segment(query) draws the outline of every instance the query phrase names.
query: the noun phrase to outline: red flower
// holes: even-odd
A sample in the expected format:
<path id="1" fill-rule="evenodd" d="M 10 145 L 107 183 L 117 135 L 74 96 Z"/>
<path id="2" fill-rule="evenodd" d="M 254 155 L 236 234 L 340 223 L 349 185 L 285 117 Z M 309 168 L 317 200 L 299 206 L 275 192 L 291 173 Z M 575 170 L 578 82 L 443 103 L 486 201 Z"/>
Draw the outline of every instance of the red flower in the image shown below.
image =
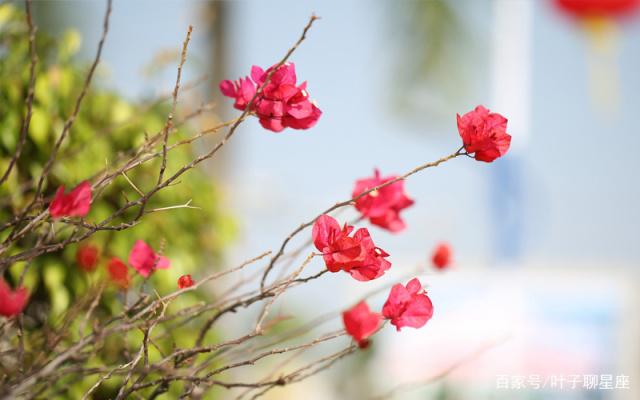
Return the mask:
<path id="1" fill-rule="evenodd" d="M 84 181 L 66 195 L 64 186 L 60 186 L 56 192 L 54 198 L 49 207 L 49 211 L 52 218 L 69 217 L 78 216 L 83 217 L 87 215 L 90 209 L 91 201 L 91 186 L 89 182 Z"/>
<path id="2" fill-rule="evenodd" d="M 130 284 L 130 277 L 128 272 L 128 268 L 124 262 L 117 257 L 112 257 L 107 264 L 107 268 L 110 280 L 116 285 L 123 289 L 127 289 Z"/>
<path id="3" fill-rule="evenodd" d="M 449 245 L 445 243 L 442 243 L 435 247 L 432 257 L 432 261 L 434 266 L 438 269 L 443 269 L 450 265 L 451 261 L 452 253 L 451 249 Z"/>
<path id="4" fill-rule="evenodd" d="M 356 200 L 355 206 L 357 210 L 373 224 L 389 230 L 393 232 L 397 232 L 405 229 L 405 224 L 399 215 L 400 211 L 414 204 L 414 201 L 406 196 L 404 189 L 404 181 L 399 181 L 372 192 Z M 352 195 L 355 198 L 360 194 L 372 188 L 383 184 L 396 178 L 396 176 L 390 176 L 381 178 L 379 170 L 375 169 L 373 177 L 357 180 Z"/>
<path id="5" fill-rule="evenodd" d="M 146 278 L 156 269 L 167 269 L 171 266 L 169 260 L 165 257 L 156 254 L 148 244 L 141 240 L 137 240 L 134 245 L 130 253 L 128 261 L 131 266 L 141 275 Z"/>
<path id="6" fill-rule="evenodd" d="M 80 268 L 87 272 L 92 272 L 97 265 L 99 256 L 99 248 L 93 245 L 89 244 L 87 245 L 83 245 L 78 248 L 76 255 L 76 262 Z"/>
<path id="7" fill-rule="evenodd" d="M 178 280 L 178 287 L 181 289 L 190 287 L 194 285 L 194 281 L 192 280 L 191 275 L 186 275 L 180 276 Z"/>
<path id="8" fill-rule="evenodd" d="M 375 246 L 367 229 L 363 228 L 357 230 L 353 237 L 348 236 L 353 231 L 353 227 L 346 224 L 341 230 L 337 220 L 327 215 L 322 215 L 315 222 L 312 233 L 313 241 L 316 248 L 321 251 L 328 270 L 334 272 L 341 270 L 350 273 L 353 278 L 360 281 L 366 281 L 375 279 L 381 276 L 391 267 L 391 263 L 384 258 L 390 256 L 383 250 Z"/>
<path id="9" fill-rule="evenodd" d="M 360 348 L 366 348 L 368 345 L 368 338 L 377 331 L 381 324 L 382 318 L 380 314 L 370 311 L 369 307 L 363 300 L 361 302 L 349 310 L 342 313 L 343 322 L 347 333 L 356 341 L 357 341 Z"/>
<path id="10" fill-rule="evenodd" d="M 482 106 L 477 106 L 474 110 L 469 112 L 461 117 L 457 114 L 457 119 L 458 129 L 466 151 L 471 154 L 475 153 L 475 159 L 480 161 L 491 162 L 505 154 L 510 147 L 511 137 L 506 131 L 507 119 L 501 115 L 496 113 L 492 113 L 487 109 Z"/>
<path id="11" fill-rule="evenodd" d="M 285 63 L 278 68 L 253 104 L 251 111 L 257 115 L 261 124 L 264 128 L 275 132 L 279 132 L 288 127 L 295 129 L 308 129 L 315 125 L 322 113 L 312 100 L 310 101 L 305 82 L 297 86 L 295 68 L 294 63 Z M 251 78 L 253 82 L 248 78 L 240 79 L 234 82 L 225 80 L 220 83 L 220 90 L 224 95 L 235 99 L 234 107 L 241 110 L 245 109 L 259 87 L 263 85 L 267 77 L 275 67 L 275 64 L 266 71 L 257 66 L 253 66 L 251 72 Z"/>
<path id="12" fill-rule="evenodd" d="M 220 84 L 220 89 L 224 96 L 235 98 L 234 107 L 239 110 L 244 110 L 255 94 L 256 90 L 255 84 L 247 76 L 245 79 L 241 78 L 235 81 L 223 80 Z"/>
<path id="13" fill-rule="evenodd" d="M 6 317 L 11 317 L 22 313 L 27 304 L 29 295 L 27 289 L 23 287 L 21 287 L 13 291 L 5 281 L 0 277 L 0 315 Z"/>
<path id="14" fill-rule="evenodd" d="M 423 290 L 420 282 L 416 277 L 407 283 L 406 287 L 401 284 L 397 284 L 392 287 L 388 298 L 382 309 L 382 313 L 385 318 L 391 320 L 391 324 L 395 326 L 399 332 L 405 326 L 416 328 L 424 326 L 433 314 L 433 306 L 431 301 Z"/>
<path id="15" fill-rule="evenodd" d="M 640 0 L 556 0 L 555 2 L 557 6 L 566 11 L 580 17 L 616 15 L 621 15 L 630 13 L 640 6 Z"/>

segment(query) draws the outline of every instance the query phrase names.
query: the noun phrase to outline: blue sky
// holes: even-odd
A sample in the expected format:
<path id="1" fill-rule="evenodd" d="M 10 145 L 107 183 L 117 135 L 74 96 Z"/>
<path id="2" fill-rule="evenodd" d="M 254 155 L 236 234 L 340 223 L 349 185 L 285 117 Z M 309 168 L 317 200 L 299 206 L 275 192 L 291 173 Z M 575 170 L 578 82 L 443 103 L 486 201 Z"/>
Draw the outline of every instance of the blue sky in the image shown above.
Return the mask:
<path id="1" fill-rule="evenodd" d="M 545 2 L 533 2 L 530 139 L 517 156 L 487 166 L 464 158 L 409 180 L 407 190 L 418 202 L 406 215 L 409 227 L 400 237 L 376 231 L 380 242 L 407 260 L 422 259 L 435 241 L 445 239 L 454 242 L 461 260 L 483 264 L 495 264 L 507 247 L 517 246 L 515 264 L 535 262 L 603 263 L 613 266 L 634 266 L 640 259 L 640 249 L 637 245 L 640 195 L 634 181 L 640 162 L 634 153 L 639 143 L 635 121 L 640 93 L 640 27 L 638 19 L 625 21 L 616 40 L 620 50 L 613 62 L 620 84 L 619 105 L 612 116 L 596 110 L 589 92 L 589 68 L 593 67 L 585 33 Z M 236 2 L 231 36 L 230 79 L 247 74 L 252 64 L 266 66 L 278 60 L 298 35 L 312 11 L 322 17 L 294 57 L 300 79 L 309 81 L 309 90 L 325 112 L 318 126 L 308 131 L 288 131 L 278 135 L 263 131 L 255 120 L 246 124 L 230 144 L 229 202 L 244 227 L 237 253 L 255 252 L 272 246 L 297 224 L 350 193 L 352 182 L 379 167 L 383 173 L 399 173 L 455 150 L 459 144 L 455 124 L 455 113 L 467 111 L 480 102 L 490 106 L 490 56 L 477 60 L 477 74 L 467 91 L 468 95 L 449 104 L 451 120 L 406 119 L 393 113 L 391 96 L 398 45 L 390 3 L 315 1 Z M 112 74 L 107 82 L 133 98 L 170 90 L 175 71 L 169 67 L 162 78 L 149 81 L 141 77 L 141 70 L 158 50 L 179 48 L 188 24 L 194 24 L 195 47 L 191 51 L 190 64 L 203 66 L 207 60 L 206 27 L 197 12 L 203 2 L 149 1 L 115 2 L 112 28 L 103 59 Z M 491 2 L 452 1 L 454 8 L 479 47 L 489 46 Z M 87 49 L 92 51 L 98 34 L 103 2 L 78 4 Z M 501 233 L 504 205 L 505 188 L 519 192 L 515 209 L 516 229 Z M 199 73 L 192 69 L 186 76 L 195 77 Z M 139 15 L 148 15 L 142 24 Z"/>

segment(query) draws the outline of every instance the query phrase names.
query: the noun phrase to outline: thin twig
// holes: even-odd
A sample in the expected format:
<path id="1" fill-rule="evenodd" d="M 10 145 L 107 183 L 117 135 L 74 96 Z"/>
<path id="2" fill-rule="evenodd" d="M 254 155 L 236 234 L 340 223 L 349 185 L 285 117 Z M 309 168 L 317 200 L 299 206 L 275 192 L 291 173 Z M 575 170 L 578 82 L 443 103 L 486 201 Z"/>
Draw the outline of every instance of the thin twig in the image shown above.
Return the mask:
<path id="1" fill-rule="evenodd" d="M 34 198 L 34 202 L 38 199 L 42 191 L 44 182 L 47 178 L 52 168 L 62 144 L 68 135 L 80 111 L 82 103 L 89 89 L 95 72 L 100 61 L 104 45 L 109 29 L 109 23 L 112 10 L 112 0 L 107 0 L 107 6 L 103 22 L 103 30 L 98 45 L 94 60 L 88 72 L 83 85 L 81 91 L 76 100 L 73 111 L 65 123 L 61 133 L 52 149 L 50 156 L 44 167 L 39 179 L 36 189 Z M 27 213 L 31 208 L 27 207 Z"/>
<path id="2" fill-rule="evenodd" d="M 405 179 L 425 169 L 435 167 L 445 162 L 461 155 L 465 155 L 463 147 L 456 151 L 456 152 L 432 162 L 425 163 L 413 169 L 406 173 L 384 183 L 371 188 L 347 200 L 339 202 L 328 208 L 308 222 L 302 224 L 291 233 L 287 237 L 282 243 L 278 252 L 274 255 L 265 271 L 261 281 L 261 288 L 265 288 L 265 283 L 269 273 L 273 268 L 276 262 L 284 253 L 286 247 L 290 240 L 305 229 L 311 226 L 321 216 L 329 213 L 337 209 L 345 206 L 354 204 L 357 200 L 370 193 Z"/>
<path id="3" fill-rule="evenodd" d="M 398 385 L 382 395 L 373 396 L 372 400 L 381 400 L 391 398 L 395 394 L 399 392 L 405 392 L 415 390 L 441 380 L 446 377 L 460 367 L 468 364 L 492 349 L 501 345 L 509 339 L 509 335 L 501 338 L 488 342 L 450 365 L 441 371 L 423 380 Z"/>
<path id="4" fill-rule="evenodd" d="M 167 118 L 163 132 L 162 161 L 158 178 L 157 185 L 162 182 L 166 167 L 167 157 L 167 145 L 169 133 L 173 126 L 173 120 L 177 104 L 182 72 L 183 67 L 186 61 L 188 45 L 190 41 L 193 27 L 189 25 L 184 43 L 183 44 L 180 61 L 178 68 L 175 85 L 172 96 L 172 108 Z"/>
<path id="5" fill-rule="evenodd" d="M 26 101 L 27 111 L 23 121 L 19 139 L 16 148 L 15 153 L 11 159 L 6 170 L 0 179 L 0 185 L 6 181 L 14 166 L 18 161 L 21 155 L 28 133 L 32 116 L 33 104 L 35 92 L 36 74 L 36 65 L 38 60 L 35 43 L 37 28 L 33 23 L 32 16 L 32 0 L 25 0 L 26 16 L 26 20 L 29 32 L 29 52 L 30 56 L 29 75 L 29 82 Z"/>

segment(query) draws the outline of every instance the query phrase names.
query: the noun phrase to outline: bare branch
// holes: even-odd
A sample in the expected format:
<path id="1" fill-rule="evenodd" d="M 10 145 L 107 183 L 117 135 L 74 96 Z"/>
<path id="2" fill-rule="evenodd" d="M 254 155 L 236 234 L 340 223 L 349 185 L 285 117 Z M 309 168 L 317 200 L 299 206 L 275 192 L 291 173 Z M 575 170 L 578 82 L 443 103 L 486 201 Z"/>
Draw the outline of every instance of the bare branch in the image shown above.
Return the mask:
<path id="1" fill-rule="evenodd" d="M 321 216 L 329 213 L 337 209 L 345 206 L 354 204 L 355 201 L 370 193 L 405 179 L 425 169 L 435 167 L 447 161 L 462 155 L 466 155 L 461 147 L 458 151 L 435 161 L 423 164 L 413 169 L 406 173 L 384 183 L 369 189 L 350 199 L 339 202 L 328 208 L 308 222 L 302 224 L 291 233 L 286 238 L 281 245 L 279 250 L 272 258 L 262 278 L 261 287 L 264 288 L 266 280 L 270 271 L 272 270 L 276 262 L 284 253 L 286 247 L 290 240 L 305 229 L 311 226 Z"/>
<path id="2" fill-rule="evenodd" d="M 109 28 L 109 22 L 112 10 L 112 0 L 107 0 L 107 6 L 103 22 L 103 30 L 98 45 L 94 60 L 88 72 L 83 85 L 81 91 L 76 100 L 74 108 L 71 114 L 65 123 L 62 131 L 53 148 L 49 158 L 44 167 L 41 175 L 38 181 L 34 198 L 34 202 L 38 199 L 42 191 L 44 182 L 47 178 L 54 164 L 61 145 L 68 135 L 80 111 L 83 100 L 87 93 L 91 84 L 95 72 L 100 60 L 108 32 Z M 32 208 L 29 205 L 27 212 Z"/>
<path id="3" fill-rule="evenodd" d="M 173 92 L 172 109 L 168 116 L 163 132 L 162 161 L 158 178 L 157 184 L 162 183 L 164 172 L 166 168 L 167 154 L 167 144 L 169 133 L 173 126 L 173 120 L 177 104 L 182 72 L 183 67 L 186 61 L 188 45 L 190 41 L 193 28 L 190 24 L 188 28 L 187 34 L 183 44 L 180 61 L 178 68 L 175 86 Z"/>
<path id="4" fill-rule="evenodd" d="M 32 15 L 32 0 L 25 0 L 26 16 L 26 20 L 29 32 L 29 52 L 30 56 L 29 77 L 30 75 L 26 103 L 27 111 L 23 121 L 19 139 L 16 148 L 15 153 L 11 159 L 5 172 L 0 179 L 0 185 L 5 182 L 21 155 L 29 129 L 32 115 L 35 91 L 36 73 L 36 66 L 38 59 L 35 46 L 37 27 L 33 24 Z"/>

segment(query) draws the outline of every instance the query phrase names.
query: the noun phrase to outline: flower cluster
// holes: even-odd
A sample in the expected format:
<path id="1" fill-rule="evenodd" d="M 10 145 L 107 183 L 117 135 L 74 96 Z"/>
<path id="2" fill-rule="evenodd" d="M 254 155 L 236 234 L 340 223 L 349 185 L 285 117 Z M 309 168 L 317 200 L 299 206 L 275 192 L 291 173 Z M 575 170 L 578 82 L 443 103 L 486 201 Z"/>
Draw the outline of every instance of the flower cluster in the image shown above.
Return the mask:
<path id="1" fill-rule="evenodd" d="M 322 112 L 310 98 L 306 88 L 306 81 L 298 86 L 294 63 L 286 63 L 279 66 L 276 64 L 265 71 L 256 65 L 251 68 L 251 77 L 241 78 L 235 81 L 224 80 L 219 84 L 222 94 L 235 100 L 234 107 L 240 110 L 244 110 L 251 104 L 250 111 L 254 113 L 259 119 L 260 124 L 266 129 L 275 132 L 280 132 L 286 128 L 301 129 L 308 129 L 314 126 L 320 117 Z M 262 91 L 258 93 L 258 89 L 262 87 Z"/>
<path id="2" fill-rule="evenodd" d="M 166 257 L 159 255 L 145 242 L 141 240 L 137 240 L 129 253 L 128 262 L 131 267 L 140 275 L 144 278 L 148 278 L 156 269 L 168 269 L 170 266 L 170 262 Z M 122 289 L 127 289 L 131 281 L 129 274 L 127 265 L 119 258 L 114 256 L 109 259 L 106 265 L 108 277 L 114 285 Z M 79 267 L 87 272 L 92 272 L 96 267 L 99 262 L 100 249 L 93 245 L 81 245 L 77 252 L 76 257 Z"/>
<path id="3" fill-rule="evenodd" d="M 357 342 L 360 348 L 366 348 L 369 344 L 368 338 L 378 331 L 382 324 L 383 319 L 389 320 L 392 325 L 399 331 L 404 327 L 421 328 L 433 317 L 433 305 L 418 279 L 414 278 L 405 285 L 397 284 L 393 286 L 382 309 L 382 314 L 371 311 L 366 302 L 362 301 L 352 308 L 342 313 L 342 317 L 346 332 Z"/>
<path id="4" fill-rule="evenodd" d="M 321 215 L 314 223 L 312 233 L 313 245 L 321 252 L 327 268 L 331 272 L 345 271 L 358 281 L 369 281 L 381 276 L 392 266 L 386 259 L 389 255 L 383 250 L 375 246 L 367 229 L 362 227 L 350 236 L 354 228 L 346 223 L 341 227 L 335 219 L 327 215 Z M 414 278 L 404 286 L 400 283 L 393 286 L 382 309 L 382 314 L 372 311 L 366 303 L 362 301 L 342 314 L 345 330 L 357 342 L 359 347 L 365 349 L 369 344 L 368 338 L 380 328 L 383 320 L 386 319 L 400 331 L 402 327 L 421 328 L 433 316 L 433 305 L 418 279 Z M 437 246 L 432 257 L 434 266 L 440 269 L 444 268 L 450 263 L 451 251 L 447 244 Z M 402 191 L 402 196 L 406 197 Z"/>
<path id="5" fill-rule="evenodd" d="M 362 301 L 349 310 L 343 312 L 342 317 L 346 332 L 357 342 L 359 347 L 363 349 L 369 346 L 368 338 L 374 334 L 379 329 L 382 322 L 382 316 L 378 313 L 372 312 L 366 302 Z"/>
<path id="6" fill-rule="evenodd" d="M 265 129 L 278 133 L 286 128 L 308 129 L 316 124 L 322 112 L 309 97 L 306 81 L 298 85 L 294 63 L 275 64 L 266 70 L 253 65 L 250 76 L 235 81 L 225 80 L 220 83 L 220 90 L 226 96 L 234 99 L 234 108 L 255 114 Z M 390 269 L 389 254 L 375 244 L 367 228 L 360 228 L 354 232 L 354 227 L 346 223 L 341 226 L 335 218 L 325 214 L 317 218 L 313 225 L 312 234 L 313 244 L 321 254 L 328 270 L 334 272 L 344 271 L 359 281 L 370 281 L 382 276 Z M 404 327 L 421 328 L 433 317 L 433 304 L 419 280 L 413 277 L 406 285 L 398 283 L 392 287 L 380 313 L 372 311 L 366 302 L 362 301 L 342 314 L 345 330 L 363 349 L 369 345 L 369 338 L 381 328 L 385 319 L 399 331 Z M 407 226 L 399 213 L 415 203 L 405 192 L 403 178 L 393 175 L 383 177 L 379 170 L 375 168 L 373 176 L 356 180 L 352 193 L 354 208 L 371 224 L 392 232 L 402 231 Z M 467 155 L 472 155 L 478 161 L 491 162 L 505 154 L 510 147 L 511 137 L 507 132 L 507 118 L 478 105 L 474 110 L 457 117 L 457 127 Z M 84 217 L 89 213 L 91 202 L 91 186 L 86 180 L 66 195 L 63 187 L 59 187 L 49 207 L 49 213 L 53 219 L 64 217 Z M 137 240 L 128 256 L 128 264 L 146 279 L 158 269 L 170 268 L 169 259 L 156 253 L 145 241 Z M 0 315 L 11 316 L 21 313 L 29 295 L 24 287 L 14 291 L 2 280 L 0 284 Z M 127 289 L 131 282 L 127 265 L 117 257 L 112 257 L 106 265 L 110 279 L 118 288 Z M 88 272 L 95 270 L 100 258 L 100 249 L 92 244 L 79 247 L 76 258 L 79 267 Z M 443 242 L 435 248 L 431 258 L 433 266 L 443 270 L 451 264 L 451 248 Z M 191 288 L 195 283 L 190 275 L 182 275 L 177 282 L 179 289 Z"/>
<path id="7" fill-rule="evenodd" d="M 191 276 L 192 275 L 187 274 L 180 277 L 179 276 L 178 282 L 178 286 L 181 290 L 182 289 L 190 287 L 194 285 L 194 282 Z"/>
<path id="8" fill-rule="evenodd" d="M 8 284 L 0 277 L 0 316 L 11 317 L 22 313 L 27 304 L 29 295 L 27 289 L 23 287 L 17 288 L 16 290 L 12 290 Z"/>
<path id="9" fill-rule="evenodd" d="M 129 274 L 127 265 L 123 261 L 117 257 L 112 257 L 107 264 L 107 269 L 109 277 L 112 283 L 122 289 L 125 290 L 129 288 L 131 282 L 131 278 Z"/>
<path id="10" fill-rule="evenodd" d="M 405 285 L 397 284 L 392 287 L 388 298 L 383 307 L 382 312 L 383 316 L 387 319 L 400 331 L 402 327 L 408 327 L 419 328 L 425 325 L 428 320 L 433 316 L 433 306 L 431 300 L 423 289 L 422 285 L 418 279 L 414 278 Z"/>
<path id="11" fill-rule="evenodd" d="M 335 219 L 327 215 L 321 215 L 313 225 L 312 236 L 314 245 L 321 252 L 328 270 L 332 272 L 344 271 L 350 274 L 355 279 L 361 281 L 367 281 L 375 279 L 381 276 L 391 267 L 391 263 L 385 259 L 389 255 L 383 250 L 375 245 L 367 229 L 363 228 L 358 229 L 353 236 L 349 236 L 354 228 L 345 223 L 342 229 Z"/>
<path id="12" fill-rule="evenodd" d="M 483 106 L 477 106 L 474 110 L 467 113 L 462 116 L 457 115 L 457 122 L 459 133 L 462 139 L 465 150 L 470 154 L 474 154 L 474 158 L 479 161 L 490 162 L 504 155 L 508 151 L 511 141 L 511 137 L 506 131 L 507 123 L 507 119 L 500 114 L 491 112 Z"/>
<path id="13" fill-rule="evenodd" d="M 89 213 L 92 199 L 91 186 L 88 181 L 84 181 L 66 195 L 63 186 L 59 187 L 49 207 L 49 212 L 53 219 L 65 217 L 85 216 Z M 166 269 L 170 268 L 170 262 L 166 257 L 156 254 L 152 248 L 142 240 L 137 240 L 134 245 L 129 255 L 128 262 L 142 277 L 147 278 L 157 269 Z M 123 289 L 128 289 L 131 279 L 129 275 L 127 265 L 117 257 L 112 257 L 106 264 L 108 276 L 115 285 Z M 99 263 L 100 250 L 97 246 L 89 244 L 79 246 L 76 256 L 76 261 L 79 267 L 86 272 L 93 272 Z M 185 283 L 179 283 L 180 288 Z"/>
<path id="14" fill-rule="evenodd" d="M 87 182 L 83 182 L 66 195 L 63 187 L 59 188 L 49 207 L 49 212 L 53 219 L 64 217 L 84 216 L 89 213 L 91 202 L 91 185 Z M 166 269 L 170 267 L 170 261 L 165 257 L 158 254 L 145 241 L 137 240 L 130 252 L 128 259 L 129 265 L 143 277 L 147 278 L 157 269 Z M 22 287 L 12 291 L 6 282 L 0 279 L 0 315 L 8 317 L 20 314 L 24 309 L 28 301 L 28 290 Z M 131 277 L 129 273 L 129 268 L 120 258 L 112 256 L 106 264 L 107 274 L 111 282 L 116 286 L 124 290 L 128 289 L 131 283 Z M 76 253 L 76 262 L 79 268 L 86 272 L 94 272 L 100 262 L 101 251 L 99 247 L 91 243 L 80 245 Z M 180 277 L 178 281 L 179 288 L 191 287 L 194 283 L 190 275 Z"/>
<path id="15" fill-rule="evenodd" d="M 73 217 L 77 216 L 82 217 L 86 216 L 89 212 L 92 198 L 92 193 L 91 186 L 88 181 L 84 181 L 67 194 L 65 194 L 65 187 L 60 185 L 52 201 L 49 206 L 49 212 L 52 218 L 56 219 L 63 217 Z"/>
<path id="16" fill-rule="evenodd" d="M 432 262 L 434 267 L 441 270 L 447 268 L 451 263 L 452 253 L 451 248 L 448 244 L 444 243 L 439 243 L 434 250 L 432 256 Z"/>
<path id="17" fill-rule="evenodd" d="M 351 197 L 356 198 L 355 207 L 361 214 L 365 218 L 369 219 L 370 223 L 388 230 L 392 232 L 398 232 L 404 229 L 406 225 L 399 215 L 400 211 L 414 204 L 414 201 L 405 194 L 403 181 L 399 180 L 364 195 L 360 196 L 361 194 L 386 183 L 397 179 L 397 176 L 393 176 L 381 177 L 379 170 L 375 168 L 373 177 L 359 179 L 355 182 L 355 186 Z"/>
<path id="18" fill-rule="evenodd" d="M 139 274 L 145 278 L 147 278 L 157 269 L 168 269 L 170 266 L 170 262 L 166 257 L 156 254 L 152 248 L 148 244 L 141 240 L 137 240 L 129 255 L 128 262 Z"/>
<path id="19" fill-rule="evenodd" d="M 76 261 L 79 267 L 86 272 L 92 272 L 97 267 L 99 259 L 100 254 L 100 250 L 96 245 L 89 244 L 79 246 L 78 250 L 76 254 Z"/>

